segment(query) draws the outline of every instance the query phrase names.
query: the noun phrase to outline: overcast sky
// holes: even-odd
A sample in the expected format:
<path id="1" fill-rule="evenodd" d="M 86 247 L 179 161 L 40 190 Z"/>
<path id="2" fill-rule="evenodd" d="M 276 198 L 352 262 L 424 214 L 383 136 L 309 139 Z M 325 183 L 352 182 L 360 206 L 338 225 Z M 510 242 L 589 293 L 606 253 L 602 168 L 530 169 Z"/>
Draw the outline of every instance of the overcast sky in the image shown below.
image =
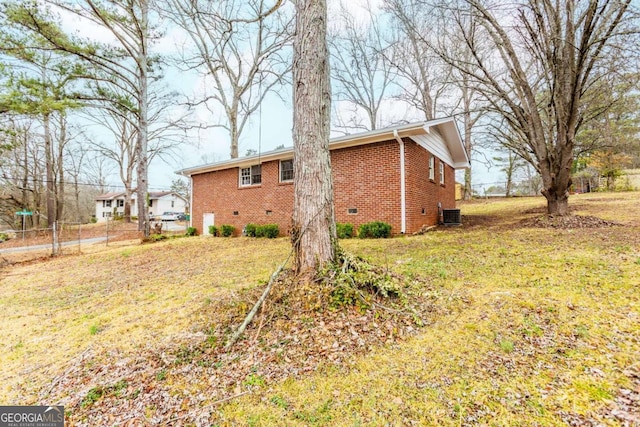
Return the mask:
<path id="1" fill-rule="evenodd" d="M 229 159 L 229 135 L 224 129 L 218 128 L 193 130 L 189 135 L 188 142 L 163 160 L 155 159 L 149 167 L 149 185 L 152 190 L 168 188 L 172 180 L 180 177 L 174 173 L 180 169 L 206 163 Z M 267 95 L 260 110 L 256 112 L 244 130 L 240 140 L 239 149 L 240 156 L 244 155 L 248 149 L 264 152 L 272 150 L 281 145 L 292 146 L 292 104 L 290 87 L 279 89 L 279 96 L 272 94 Z M 191 73 L 166 68 L 166 85 L 171 89 L 189 96 L 202 92 L 204 82 L 195 72 Z M 400 121 L 411 122 L 423 120 L 420 115 L 398 102 L 388 101 L 382 104 L 380 115 L 384 123 L 392 123 Z M 155 48 L 156 52 L 169 55 L 175 52 L 188 39 L 176 29 L 169 29 L 165 37 Z M 352 14 L 365 21 L 368 16 L 367 10 L 377 10 L 382 0 L 350 0 L 343 3 Z M 503 179 L 495 168 L 490 171 L 482 164 L 472 159 L 474 184 L 488 184 Z M 104 41 L 110 38 L 109 33 L 94 26 L 87 26 L 79 21 L 66 19 L 64 23 L 67 28 L 75 26 L 80 34 L 88 34 Z M 196 112 L 195 119 L 204 123 L 211 123 L 216 120 L 209 111 L 203 108 Z M 339 0 L 329 0 L 329 25 L 336 25 L 331 16 L 336 16 L 339 6 Z M 91 132 L 95 138 L 108 138 L 96 128 L 92 128 Z M 341 103 L 332 102 L 332 109 L 342 109 Z M 114 176 L 114 186 L 121 185 Z M 333 136 L 340 135 L 333 131 Z"/>

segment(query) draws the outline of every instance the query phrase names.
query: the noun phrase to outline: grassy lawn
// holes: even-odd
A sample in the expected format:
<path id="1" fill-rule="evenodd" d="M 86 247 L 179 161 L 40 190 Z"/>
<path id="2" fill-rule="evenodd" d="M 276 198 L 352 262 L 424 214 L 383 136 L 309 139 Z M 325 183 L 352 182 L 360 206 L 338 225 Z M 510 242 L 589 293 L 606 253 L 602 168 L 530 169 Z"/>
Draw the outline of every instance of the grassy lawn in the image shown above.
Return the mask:
<path id="1" fill-rule="evenodd" d="M 228 382 L 231 399 L 218 399 L 210 390 L 218 365 L 180 353 L 182 364 L 163 362 L 170 349 L 187 342 L 208 340 L 206 331 L 212 327 L 212 301 L 233 301 L 239 313 L 248 310 L 250 302 L 243 299 L 242 289 L 262 289 L 264 281 L 289 252 L 288 239 L 267 240 L 194 238 L 127 247 L 3 268 L 0 272 L 1 331 L 4 338 L 0 361 L 0 402 L 4 404 L 65 403 L 71 425 L 123 424 L 123 413 L 139 414 L 140 424 L 213 425 L 494 425 L 498 426 L 535 425 L 633 425 L 640 411 L 640 193 L 574 195 L 569 202 L 576 214 L 593 216 L 622 224 L 609 227 L 560 229 L 527 227 L 522 221 L 543 216 L 544 200 L 539 198 L 462 202 L 463 227 L 440 228 L 424 235 L 382 240 L 343 240 L 342 247 L 406 277 L 422 277 L 443 308 L 415 333 L 340 360 L 348 362 L 326 361 L 310 372 L 292 371 L 288 377 L 273 379 L 263 373 L 270 360 L 242 359 L 251 373 L 240 383 Z M 162 402 L 184 402 L 180 411 L 163 413 Z M 138 370 L 119 370 L 124 363 Z M 110 405 L 120 408 L 109 413 Z"/>

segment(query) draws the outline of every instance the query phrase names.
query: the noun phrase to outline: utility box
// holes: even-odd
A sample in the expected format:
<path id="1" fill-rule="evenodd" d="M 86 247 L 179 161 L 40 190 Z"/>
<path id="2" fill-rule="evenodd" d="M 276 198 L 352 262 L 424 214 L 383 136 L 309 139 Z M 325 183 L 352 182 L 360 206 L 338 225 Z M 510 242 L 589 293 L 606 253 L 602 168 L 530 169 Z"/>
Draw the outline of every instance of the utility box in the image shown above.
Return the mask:
<path id="1" fill-rule="evenodd" d="M 461 225 L 461 218 L 460 209 L 443 209 L 443 224 L 446 225 Z"/>

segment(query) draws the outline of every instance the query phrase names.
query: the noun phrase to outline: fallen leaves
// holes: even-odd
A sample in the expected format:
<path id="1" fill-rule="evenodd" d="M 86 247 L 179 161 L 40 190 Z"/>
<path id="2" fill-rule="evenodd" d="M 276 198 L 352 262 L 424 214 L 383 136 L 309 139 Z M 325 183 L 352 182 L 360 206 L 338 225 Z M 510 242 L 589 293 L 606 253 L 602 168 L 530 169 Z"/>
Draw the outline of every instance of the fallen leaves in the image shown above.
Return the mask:
<path id="1" fill-rule="evenodd" d="M 246 330 L 243 336 L 229 352 L 225 352 L 221 344 L 234 326 L 241 320 L 245 308 L 257 297 L 260 289 L 242 291 L 230 299 L 213 302 L 204 308 L 204 317 L 211 321 L 206 333 L 192 334 L 160 347 L 155 343 L 139 351 L 136 358 L 116 353 L 104 355 L 83 356 L 55 382 L 48 394 L 41 396 L 42 400 L 59 400 L 71 414 L 70 420 L 78 425 L 91 425 L 104 422 L 153 424 L 196 423 L 203 419 L 215 419 L 215 406 L 289 378 L 298 378 L 332 366 L 347 369 L 361 356 L 376 347 L 393 345 L 417 333 L 419 329 L 415 321 L 419 316 L 425 320 L 439 312 L 434 306 L 445 305 L 450 296 L 438 298 L 438 292 L 424 292 L 429 285 L 421 281 L 418 293 L 412 296 L 413 309 L 408 312 L 388 298 L 372 295 L 370 310 L 345 305 L 340 309 L 331 309 L 327 291 L 320 285 L 297 285 L 291 275 L 285 275 L 276 285 L 265 306 Z M 409 286 L 404 292 L 415 292 Z M 386 309 L 375 309 L 384 303 Z M 315 295 L 308 286 L 315 288 Z"/>
<path id="2" fill-rule="evenodd" d="M 636 426 L 640 426 L 640 365 L 638 363 L 623 371 L 624 375 L 630 380 L 631 388 L 621 388 L 616 395 L 613 407 L 604 412 L 608 417 L 612 418 L 625 425 Z"/>
<path id="3" fill-rule="evenodd" d="M 522 226 L 529 227 L 563 229 L 583 229 L 609 227 L 622 225 L 619 223 L 605 220 L 594 216 L 572 215 L 546 215 L 530 219 L 526 219 L 521 222 Z"/>

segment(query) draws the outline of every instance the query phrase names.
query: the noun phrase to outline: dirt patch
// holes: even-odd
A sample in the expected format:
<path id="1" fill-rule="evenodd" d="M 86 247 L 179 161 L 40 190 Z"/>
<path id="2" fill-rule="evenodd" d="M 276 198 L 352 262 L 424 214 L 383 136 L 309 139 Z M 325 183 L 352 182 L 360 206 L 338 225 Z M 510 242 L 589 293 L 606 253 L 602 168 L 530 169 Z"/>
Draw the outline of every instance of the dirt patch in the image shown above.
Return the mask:
<path id="1" fill-rule="evenodd" d="M 481 227 L 494 226 L 500 224 L 503 220 L 493 215 L 461 215 L 461 222 L 465 228 L 476 227 Z"/>
<path id="2" fill-rule="evenodd" d="M 520 224 L 524 227 L 544 228 L 565 229 L 584 229 L 609 227 L 623 225 L 616 222 L 604 220 L 593 216 L 571 215 L 564 215 L 560 216 L 556 215 L 545 215 L 539 217 L 523 219 Z"/>
<path id="3" fill-rule="evenodd" d="M 545 207 L 540 207 L 532 208 L 528 209 L 523 212 L 525 214 L 546 214 L 547 210 L 547 209 L 546 205 Z"/>

